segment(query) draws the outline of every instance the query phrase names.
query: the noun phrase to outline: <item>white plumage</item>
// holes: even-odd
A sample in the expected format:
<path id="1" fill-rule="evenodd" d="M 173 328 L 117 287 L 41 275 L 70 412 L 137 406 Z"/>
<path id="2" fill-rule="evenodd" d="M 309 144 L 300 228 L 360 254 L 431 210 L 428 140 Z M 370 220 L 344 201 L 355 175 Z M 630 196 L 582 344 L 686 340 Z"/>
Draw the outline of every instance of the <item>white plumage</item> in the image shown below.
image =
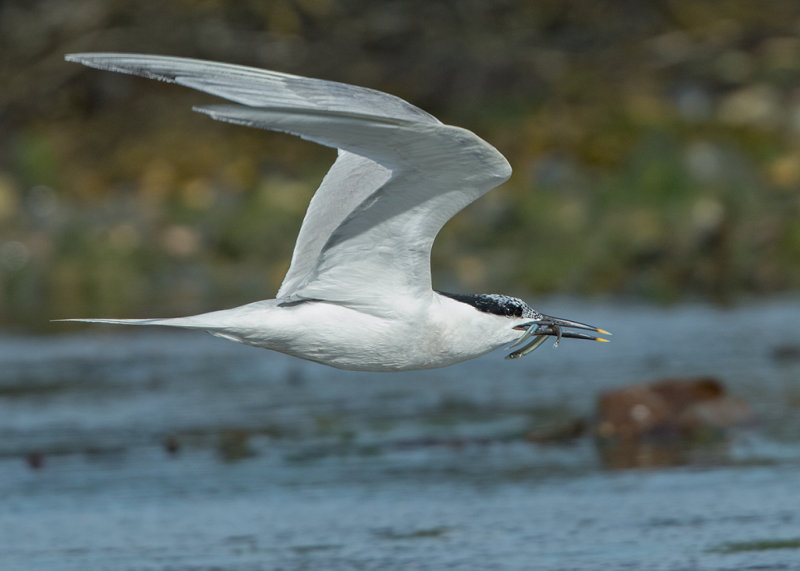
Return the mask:
<path id="1" fill-rule="evenodd" d="M 509 356 L 518 357 L 534 350 L 547 335 L 602 340 L 591 335 L 561 329 L 567 327 L 603 332 L 595 327 L 539 314 L 517 299 L 504 296 L 442 294 L 431 289 L 430 250 L 438 231 L 454 214 L 511 176 L 511 166 L 497 150 L 468 130 L 443 124 L 422 110 L 394 96 L 366 88 L 240 66 L 174 57 L 100 53 L 67 55 L 66 59 L 97 68 L 144 76 L 191 87 L 238 103 L 194 108 L 214 119 L 295 135 L 338 150 L 338 156 L 309 205 L 298 236 L 289 270 L 275 298 L 235 308 L 182 318 L 126 320 L 108 319 L 73 319 L 65 321 L 168 326 L 206 330 L 214 335 L 346 369 L 384 371 L 439 367 L 469 359 L 515 341 L 529 344 Z"/>

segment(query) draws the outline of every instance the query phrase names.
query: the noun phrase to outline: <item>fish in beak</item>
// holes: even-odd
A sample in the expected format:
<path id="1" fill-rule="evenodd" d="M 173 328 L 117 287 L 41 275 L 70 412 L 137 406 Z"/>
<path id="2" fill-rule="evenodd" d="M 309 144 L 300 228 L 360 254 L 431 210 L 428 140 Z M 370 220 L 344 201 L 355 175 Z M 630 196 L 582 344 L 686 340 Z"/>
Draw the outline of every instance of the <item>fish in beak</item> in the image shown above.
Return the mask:
<path id="1" fill-rule="evenodd" d="M 556 337 L 555 346 L 557 346 L 562 338 L 569 338 L 589 340 L 601 342 L 606 342 L 610 340 L 580 331 L 572 331 L 576 329 L 590 331 L 606 335 L 611 335 L 609 331 L 583 323 L 544 315 L 536 319 L 514 327 L 515 330 L 522 330 L 526 332 L 507 348 L 521 347 L 506 356 L 507 359 L 518 359 L 532 352 L 544 343 L 549 335 Z"/>

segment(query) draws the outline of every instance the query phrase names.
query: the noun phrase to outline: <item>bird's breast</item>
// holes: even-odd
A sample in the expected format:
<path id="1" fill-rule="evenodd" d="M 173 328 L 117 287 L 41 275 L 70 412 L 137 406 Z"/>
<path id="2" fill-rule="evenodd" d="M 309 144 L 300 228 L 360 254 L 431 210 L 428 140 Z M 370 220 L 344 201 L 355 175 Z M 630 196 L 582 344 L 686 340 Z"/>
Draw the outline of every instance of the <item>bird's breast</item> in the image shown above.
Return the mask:
<path id="1" fill-rule="evenodd" d="M 370 371 L 393 371 L 442 367 L 476 357 L 503 345 L 512 339 L 508 334 L 512 329 L 506 318 L 483 314 L 462 303 L 435 298 L 431 301 L 408 299 L 398 299 L 384 310 L 373 312 L 321 301 L 308 301 L 291 305 L 265 304 L 242 317 L 233 337 L 241 342 L 278 351 L 342 369 Z"/>

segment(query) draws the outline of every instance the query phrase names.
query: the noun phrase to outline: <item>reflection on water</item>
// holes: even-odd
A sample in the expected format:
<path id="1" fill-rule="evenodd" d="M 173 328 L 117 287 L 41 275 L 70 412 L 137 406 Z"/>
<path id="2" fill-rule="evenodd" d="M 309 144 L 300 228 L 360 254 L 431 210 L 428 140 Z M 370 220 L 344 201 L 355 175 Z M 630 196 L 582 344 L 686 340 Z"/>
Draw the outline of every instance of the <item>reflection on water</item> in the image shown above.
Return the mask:
<path id="1" fill-rule="evenodd" d="M 0 337 L 0 499 L 0 567 L 4 569 L 103 568 L 127 569 L 396 568 L 486 567 L 554 569 L 675 568 L 732 569 L 750 565 L 792 567 L 799 559 L 800 383 L 800 301 L 783 300 L 724 310 L 697 305 L 658 309 L 552 299 L 536 305 L 546 313 L 575 315 L 614 331 L 613 344 L 563 343 L 554 351 L 549 343 L 527 358 L 509 363 L 501 352 L 446 369 L 414 373 L 378 374 L 344 372 L 193 333 L 146 330 L 87 329 L 52 337 Z M 737 428 L 695 433 L 689 440 L 664 438 L 664 425 L 682 432 L 684 425 L 654 424 L 633 450 L 608 445 L 629 423 L 609 434 L 609 406 L 594 414 L 599 394 L 666 377 L 681 379 L 713 376 L 696 387 L 705 397 L 720 389 L 728 402 L 743 405 L 754 419 Z M 666 410 L 639 384 L 623 412 L 636 418 Z M 699 409 L 681 403 L 681 422 L 715 413 L 706 401 Z M 675 464 L 684 467 L 623 471 L 607 467 Z"/>

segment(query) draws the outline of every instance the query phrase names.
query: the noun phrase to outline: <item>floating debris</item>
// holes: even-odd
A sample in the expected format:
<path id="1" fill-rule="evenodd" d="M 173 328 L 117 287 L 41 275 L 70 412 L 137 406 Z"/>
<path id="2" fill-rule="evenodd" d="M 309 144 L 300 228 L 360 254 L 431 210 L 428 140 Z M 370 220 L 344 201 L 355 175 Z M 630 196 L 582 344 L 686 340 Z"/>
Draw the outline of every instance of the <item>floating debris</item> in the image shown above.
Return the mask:
<path id="1" fill-rule="evenodd" d="M 618 468 L 686 464 L 688 451 L 694 447 L 703 446 L 707 448 L 727 444 L 729 438 L 728 429 L 744 424 L 752 418 L 750 406 L 740 399 L 728 396 L 722 382 L 712 377 L 699 377 L 684 379 L 666 379 L 650 383 L 635 384 L 602 393 L 598 400 L 594 430 L 595 440 L 603 460 L 608 466 Z"/>

